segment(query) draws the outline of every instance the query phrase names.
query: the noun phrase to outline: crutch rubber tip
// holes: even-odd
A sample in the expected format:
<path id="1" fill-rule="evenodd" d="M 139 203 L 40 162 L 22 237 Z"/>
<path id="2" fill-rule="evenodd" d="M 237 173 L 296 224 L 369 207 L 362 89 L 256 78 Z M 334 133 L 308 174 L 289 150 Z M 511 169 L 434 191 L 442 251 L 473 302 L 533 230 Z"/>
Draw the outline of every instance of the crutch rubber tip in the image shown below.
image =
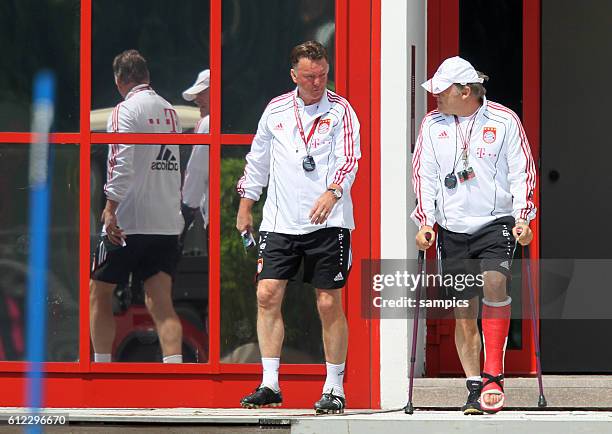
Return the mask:
<path id="1" fill-rule="evenodd" d="M 544 396 L 542 395 L 540 395 L 538 402 L 538 407 L 543 408 L 543 407 L 547 407 L 547 402 Z"/>
<path id="2" fill-rule="evenodd" d="M 410 402 L 409 402 L 404 409 L 406 415 L 407 414 L 412 415 L 414 412 L 414 407 L 412 403 Z"/>

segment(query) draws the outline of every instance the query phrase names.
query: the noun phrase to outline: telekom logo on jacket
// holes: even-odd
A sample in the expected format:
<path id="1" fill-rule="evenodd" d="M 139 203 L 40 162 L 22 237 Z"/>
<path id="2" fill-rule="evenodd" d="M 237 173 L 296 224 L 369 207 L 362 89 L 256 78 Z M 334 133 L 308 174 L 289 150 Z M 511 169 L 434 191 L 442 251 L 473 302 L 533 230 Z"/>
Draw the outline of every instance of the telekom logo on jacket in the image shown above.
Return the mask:
<path id="1" fill-rule="evenodd" d="M 178 115 L 174 109 L 164 108 L 164 114 L 165 118 L 164 119 L 166 125 L 171 126 L 172 130 L 168 133 L 175 133 L 179 131 L 177 131 L 178 119 Z M 151 125 L 156 125 L 154 124 L 160 125 L 160 118 L 149 118 L 147 122 Z"/>

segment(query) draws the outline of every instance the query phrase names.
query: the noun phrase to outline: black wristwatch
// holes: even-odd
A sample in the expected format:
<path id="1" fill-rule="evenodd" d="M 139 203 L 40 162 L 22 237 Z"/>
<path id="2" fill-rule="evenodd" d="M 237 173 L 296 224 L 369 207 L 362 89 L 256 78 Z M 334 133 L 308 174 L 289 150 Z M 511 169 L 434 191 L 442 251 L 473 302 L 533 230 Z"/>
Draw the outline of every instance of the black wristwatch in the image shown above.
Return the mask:
<path id="1" fill-rule="evenodd" d="M 332 193 L 338 201 L 342 196 L 342 192 L 340 189 L 330 188 L 327 191 L 333 192 Z"/>

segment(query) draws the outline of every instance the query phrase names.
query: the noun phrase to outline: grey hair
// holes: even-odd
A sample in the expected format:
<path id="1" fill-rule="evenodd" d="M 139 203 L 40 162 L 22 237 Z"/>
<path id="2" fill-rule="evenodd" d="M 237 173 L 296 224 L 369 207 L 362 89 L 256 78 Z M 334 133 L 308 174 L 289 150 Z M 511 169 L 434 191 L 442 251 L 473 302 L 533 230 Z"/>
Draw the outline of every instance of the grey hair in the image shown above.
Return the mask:
<path id="1" fill-rule="evenodd" d="M 464 85 L 457 83 L 454 85 L 461 91 L 466 86 L 471 89 L 471 94 L 482 101 L 482 99 L 486 94 L 486 89 L 484 85 L 489 79 L 487 75 L 477 70 L 478 77 L 483 79 L 483 83 L 468 83 Z"/>

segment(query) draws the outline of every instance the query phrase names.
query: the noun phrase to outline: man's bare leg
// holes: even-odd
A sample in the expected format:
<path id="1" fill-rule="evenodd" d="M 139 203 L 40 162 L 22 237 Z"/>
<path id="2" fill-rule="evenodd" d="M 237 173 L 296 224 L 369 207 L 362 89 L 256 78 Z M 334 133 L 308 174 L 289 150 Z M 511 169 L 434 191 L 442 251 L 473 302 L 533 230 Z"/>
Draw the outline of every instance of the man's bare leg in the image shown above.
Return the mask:
<path id="1" fill-rule="evenodd" d="M 96 280 L 90 280 L 90 328 L 91 338 L 95 353 L 99 355 L 110 355 L 112 351 L 112 347 L 116 331 L 116 325 L 112 309 L 112 300 L 113 294 L 116 284 L 108 283 Z"/>
<path id="2" fill-rule="evenodd" d="M 173 307 L 172 294 L 172 281 L 171 276 L 164 272 L 160 272 L 144 281 L 145 297 L 145 303 L 155 323 L 161 346 L 164 358 L 175 356 L 181 356 L 179 361 L 182 361 L 182 327 L 180 320 Z"/>
<path id="3" fill-rule="evenodd" d="M 469 306 L 465 308 L 456 307 L 454 310 L 456 320 L 455 329 L 455 342 L 458 355 L 465 373 L 466 377 L 471 377 L 480 376 L 480 355 L 482 347 L 480 334 L 477 323 L 479 304 L 478 295 L 469 300 Z"/>
<path id="4" fill-rule="evenodd" d="M 275 391 L 279 391 L 280 387 L 278 378 L 278 374 L 280 363 L 280 358 L 284 336 L 284 323 L 281 309 L 287 283 L 287 280 L 269 279 L 263 279 L 258 282 L 257 293 L 258 312 L 257 319 L 257 330 L 258 340 L 262 361 L 263 376 L 261 384 Z"/>
<path id="5" fill-rule="evenodd" d="M 321 289 L 317 289 L 317 307 L 322 324 L 323 341 L 326 361 L 330 363 L 337 364 L 344 363 L 346 359 L 348 344 L 348 326 L 342 303 L 342 289 L 325 290 Z"/>
<path id="6" fill-rule="evenodd" d="M 263 358 L 279 358 L 281 353 L 282 346 L 284 338 L 284 324 L 281 311 L 282 303 L 287 283 L 287 280 L 268 279 L 264 279 L 259 281 L 257 289 L 257 301 L 258 305 L 257 320 L 257 332 L 260 351 Z"/>
<path id="7" fill-rule="evenodd" d="M 345 369 L 345 364 L 348 346 L 348 326 L 342 303 L 342 289 L 334 289 L 330 290 L 320 289 L 316 289 L 317 303 L 317 307 L 322 325 L 322 331 L 327 373 L 326 380 L 323 389 L 323 393 L 331 393 L 335 396 L 344 397 L 343 381 Z"/>

